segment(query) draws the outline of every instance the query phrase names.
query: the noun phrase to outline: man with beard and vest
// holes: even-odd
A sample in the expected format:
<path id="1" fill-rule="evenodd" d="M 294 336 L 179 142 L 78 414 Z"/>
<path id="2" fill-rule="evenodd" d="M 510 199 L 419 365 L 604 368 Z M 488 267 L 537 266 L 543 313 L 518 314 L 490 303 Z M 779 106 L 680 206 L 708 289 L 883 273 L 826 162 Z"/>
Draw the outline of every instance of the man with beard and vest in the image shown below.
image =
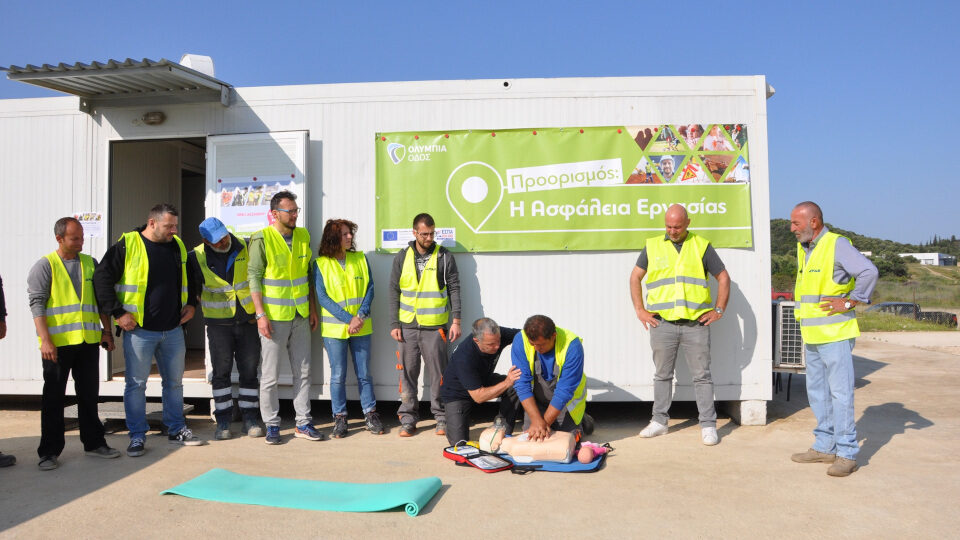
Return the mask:
<path id="1" fill-rule="evenodd" d="M 410 437 L 415 433 L 419 415 L 418 384 L 422 355 L 430 380 L 431 412 L 436 420 L 435 434 L 442 436 L 446 435 L 446 422 L 440 395 L 442 376 L 447 364 L 447 343 L 455 341 L 461 336 L 460 311 L 460 288 L 459 275 L 453 254 L 434 241 L 435 221 L 429 214 L 421 213 L 413 219 L 414 240 L 396 255 L 391 272 L 388 311 L 391 317 L 391 337 L 400 344 L 400 384 L 401 404 L 397 412 L 401 424 L 400 437 Z M 451 322 L 447 335 L 447 322 Z"/>
<path id="2" fill-rule="evenodd" d="M 585 415 L 586 401 L 586 377 L 583 370 L 584 352 L 581 339 L 571 331 L 557 327 L 552 319 L 544 315 L 533 315 L 525 321 L 522 331 L 516 334 L 512 344 L 511 357 L 513 365 L 521 372 L 513 386 L 525 414 L 523 428 L 531 440 L 540 441 L 548 437 L 552 431 L 562 431 L 575 433 L 578 439 L 583 430 L 581 426 Z"/>
<path id="3" fill-rule="evenodd" d="M 107 251 L 94 272 L 94 287 L 101 312 L 111 315 L 123 333 L 123 348 L 125 367 L 124 409 L 130 440 L 126 453 L 131 457 L 141 456 L 145 451 L 145 435 L 149 428 L 146 418 L 146 386 L 155 357 L 162 383 L 162 416 L 171 444 L 194 446 L 204 444 L 186 425 L 183 409 L 183 378 L 186 347 L 182 326 L 195 315 L 196 295 L 190 292 L 194 285 L 188 278 L 186 248 L 177 236 L 178 212 L 173 206 L 165 203 L 153 206 L 145 226 L 124 234 Z"/>
<path id="4" fill-rule="evenodd" d="M 68 379 L 72 372 L 77 399 L 80 437 L 87 455 L 105 458 L 119 458 L 120 452 L 108 446 L 104 436 L 104 428 L 98 416 L 100 345 L 110 352 L 114 347 L 109 314 L 99 314 L 93 286 L 93 274 L 97 262 L 91 257 L 81 252 L 84 242 L 84 232 L 81 223 L 73 217 L 63 217 L 54 224 L 54 232 L 58 245 L 57 250 L 40 259 L 31 269 L 27 278 L 29 303 L 40 344 L 44 379 L 41 415 L 41 437 L 38 450 L 40 470 L 52 470 L 59 466 L 58 458 L 65 446 L 64 429 L 64 400 Z"/>
<path id="5" fill-rule="evenodd" d="M 800 325 L 805 352 L 807 396 L 816 420 L 813 446 L 805 452 L 791 455 L 791 460 L 800 463 L 830 463 L 827 474 L 837 477 L 845 477 L 858 469 L 856 459 L 859 451 L 854 414 L 854 391 L 855 377 L 852 356 L 855 338 L 860 335 L 854 307 L 859 303 L 868 303 L 878 278 L 878 270 L 869 260 L 853 247 L 848 239 L 830 231 L 824 225 L 822 211 L 817 204 L 807 201 L 796 205 L 791 214 L 791 229 L 798 241 L 797 251 L 798 267 L 795 291 L 796 308 L 794 314 Z"/>
<path id="6" fill-rule="evenodd" d="M 248 253 L 244 240 L 231 234 L 219 219 L 210 216 L 198 226 L 203 242 L 188 254 L 188 265 L 196 282 L 201 283 L 200 304 L 206 328 L 212 371 L 211 381 L 217 427 L 215 438 L 219 440 L 231 439 L 230 425 L 233 415 L 233 403 L 231 373 L 235 362 L 239 378 L 238 402 L 243 423 L 242 432 L 251 437 L 263 437 L 263 430 L 259 424 L 259 384 L 257 375 L 260 359 L 260 342 L 254 317 L 254 309 L 247 275 Z"/>
<path id="7" fill-rule="evenodd" d="M 324 440 L 325 436 L 313 426 L 309 393 L 311 384 L 311 332 L 317 329 L 319 320 L 309 278 L 311 257 L 310 234 L 305 228 L 297 226 L 300 209 L 297 205 L 296 194 L 289 191 L 280 191 L 271 198 L 270 205 L 272 224 L 251 235 L 248 246 L 249 252 L 248 277 L 261 344 L 260 411 L 267 428 L 265 443 L 273 445 L 281 443 L 278 380 L 281 362 L 288 362 L 291 368 L 293 400 L 296 426 L 293 436 L 312 441 Z"/>
<path id="8" fill-rule="evenodd" d="M 710 326 L 722 317 L 729 298 L 730 278 L 722 262 L 708 241 L 687 230 L 690 222 L 686 209 L 681 204 L 672 204 L 665 214 L 666 235 L 648 238 L 630 277 L 630 290 L 637 317 L 649 331 L 655 369 L 654 382 L 654 401 L 651 421 L 639 434 L 645 438 L 666 434 L 668 430 L 669 410 L 672 401 L 674 373 L 678 353 L 682 351 L 692 376 L 703 444 L 710 446 L 718 444 L 713 386 L 710 368 Z M 719 286 L 715 305 L 712 301 L 707 274 L 716 277 Z M 641 285 L 646 276 L 647 299 L 644 304 Z"/>

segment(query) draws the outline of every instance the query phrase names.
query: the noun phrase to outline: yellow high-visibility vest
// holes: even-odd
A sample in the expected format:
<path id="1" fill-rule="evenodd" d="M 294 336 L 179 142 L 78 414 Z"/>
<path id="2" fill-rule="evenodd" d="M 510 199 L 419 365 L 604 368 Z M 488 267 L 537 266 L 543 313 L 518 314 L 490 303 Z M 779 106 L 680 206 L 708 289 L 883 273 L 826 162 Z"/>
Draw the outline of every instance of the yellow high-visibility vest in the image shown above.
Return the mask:
<path id="1" fill-rule="evenodd" d="M 122 235 L 126 249 L 124 271 L 119 282 L 114 287 L 120 302 L 124 310 L 132 314 L 138 325 L 143 326 L 144 307 L 149 269 L 149 261 L 144 242 L 140 232 L 132 231 Z M 180 300 L 181 306 L 187 305 L 188 295 L 188 285 L 186 267 L 187 254 L 183 243 L 179 237 L 174 234 L 173 239 L 177 243 L 180 253 L 181 279 L 181 291 Z"/>
<path id="2" fill-rule="evenodd" d="M 367 262 L 363 253 L 347 251 L 345 255 L 345 264 L 342 268 L 339 261 L 331 257 L 321 256 L 316 259 L 316 266 L 322 277 L 327 296 L 352 315 L 357 315 L 364 298 L 370 280 Z M 372 334 L 372 323 L 369 318 L 363 321 L 363 325 L 358 333 L 352 335 L 348 333 L 349 324 L 342 322 L 326 309 L 321 306 L 321 336 L 339 339 L 368 335 Z"/>
<path id="3" fill-rule="evenodd" d="M 246 244 L 242 238 L 235 237 L 240 244 L 240 248 L 234 261 L 233 284 L 229 283 L 221 278 L 208 267 L 203 243 L 194 248 L 197 259 L 204 278 L 200 303 L 205 318 L 217 318 L 222 319 L 235 317 L 236 311 L 236 301 L 239 301 L 245 312 L 251 315 L 254 311 L 247 274 L 248 260 L 248 254 Z"/>
<path id="4" fill-rule="evenodd" d="M 814 344 L 829 343 L 858 337 L 860 333 L 854 310 L 831 315 L 819 307 L 822 302 L 835 298 L 847 298 L 855 286 L 855 281 L 852 277 L 847 284 L 836 283 L 833 278 L 837 240 L 841 235 L 827 231 L 814 247 L 808 259 L 802 246 L 797 243 L 798 269 L 795 290 L 795 299 L 799 306 L 794 312 L 795 318 L 800 322 L 802 339 L 807 343 Z"/>
<path id="5" fill-rule="evenodd" d="M 440 289 L 437 280 L 439 245 L 435 243 L 432 254 L 424 268 L 418 282 L 416 273 L 414 247 L 408 247 L 399 281 L 400 296 L 399 303 L 399 320 L 404 323 L 410 323 L 416 320 L 421 326 L 438 326 L 445 325 L 449 320 L 447 287 Z"/>
<path id="6" fill-rule="evenodd" d="M 554 348 L 556 369 L 555 378 L 560 379 L 565 361 L 567 351 L 571 342 L 579 337 L 568 330 L 557 327 L 555 331 L 557 335 Z M 571 400 L 564 406 L 576 424 L 580 424 L 582 418 L 585 411 L 587 393 L 586 388 L 586 376 L 583 374 Z M 528 361 L 531 374 L 535 373 L 536 352 L 525 332 L 521 331 L 525 355 Z M 535 375 L 532 383 L 535 388 L 536 382 Z"/>
<path id="7" fill-rule="evenodd" d="M 709 242 L 689 231 L 678 254 L 670 239 L 659 236 L 647 239 L 645 244 L 648 261 L 646 277 L 646 288 L 647 292 L 646 309 L 660 315 L 664 320 L 671 321 L 682 319 L 694 320 L 713 308 L 709 286 L 702 260 Z"/>
<path id="8" fill-rule="evenodd" d="M 288 246 L 280 233 L 272 226 L 267 226 L 262 231 L 267 262 L 262 286 L 263 302 L 266 315 L 270 320 L 291 321 L 298 314 L 304 317 L 309 317 L 309 292 L 308 273 L 311 256 L 309 232 L 304 228 L 298 227 L 293 230 L 292 246 Z"/>
<path id="9" fill-rule="evenodd" d="M 57 252 L 52 252 L 46 256 L 52 270 L 50 295 L 46 302 L 45 313 L 46 324 L 54 346 L 59 347 L 84 343 L 95 344 L 100 342 L 102 330 L 92 281 L 94 269 L 93 258 L 84 254 L 78 254 L 82 269 L 81 292 L 79 297 L 68 272 Z"/>

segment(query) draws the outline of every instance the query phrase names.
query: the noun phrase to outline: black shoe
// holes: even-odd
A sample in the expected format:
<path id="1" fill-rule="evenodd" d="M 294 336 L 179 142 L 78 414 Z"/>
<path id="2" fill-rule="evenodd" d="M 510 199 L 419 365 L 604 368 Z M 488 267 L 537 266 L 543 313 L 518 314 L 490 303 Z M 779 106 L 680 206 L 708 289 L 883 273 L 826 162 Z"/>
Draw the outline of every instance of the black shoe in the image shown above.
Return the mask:
<path id="1" fill-rule="evenodd" d="M 203 444 L 203 441 L 198 437 L 194 435 L 190 429 L 185 427 L 175 434 L 168 435 L 168 442 L 172 444 L 177 444 L 187 446 L 199 446 Z"/>
<path id="2" fill-rule="evenodd" d="M 108 459 L 116 458 L 120 457 L 120 452 L 117 450 L 108 446 L 109 445 L 104 445 L 93 450 L 85 451 L 85 454 L 89 456 L 98 457 Z"/>
<path id="3" fill-rule="evenodd" d="M 594 432 L 595 426 L 595 422 L 593 418 L 588 414 L 584 413 L 583 417 L 581 421 L 581 426 L 585 435 L 590 435 Z"/>
<path id="4" fill-rule="evenodd" d="M 14 455 L 4 454 L 0 453 L 0 467 L 8 467 L 13 465 L 16 463 L 16 459 Z"/>
<path id="5" fill-rule="evenodd" d="M 41 470 L 46 471 L 53 470 L 59 467 L 59 464 L 56 456 L 44 456 L 40 461 L 38 465 Z"/>
<path id="6" fill-rule="evenodd" d="M 145 440 L 141 438 L 135 438 L 131 440 L 126 452 L 129 457 L 137 457 L 142 456 L 145 452 Z"/>
<path id="7" fill-rule="evenodd" d="M 242 430 L 243 433 L 252 438 L 263 437 L 264 435 L 264 431 L 257 420 L 252 418 L 248 418 L 244 420 L 244 424 Z"/>
<path id="8" fill-rule="evenodd" d="M 332 431 L 331 436 L 333 438 L 342 438 L 346 435 L 347 431 L 347 426 L 346 415 L 335 415 L 335 424 Z"/>
<path id="9" fill-rule="evenodd" d="M 365 421 L 366 427 L 370 432 L 374 434 L 379 435 L 384 433 L 384 429 L 380 417 L 376 411 L 372 411 L 365 414 Z"/>

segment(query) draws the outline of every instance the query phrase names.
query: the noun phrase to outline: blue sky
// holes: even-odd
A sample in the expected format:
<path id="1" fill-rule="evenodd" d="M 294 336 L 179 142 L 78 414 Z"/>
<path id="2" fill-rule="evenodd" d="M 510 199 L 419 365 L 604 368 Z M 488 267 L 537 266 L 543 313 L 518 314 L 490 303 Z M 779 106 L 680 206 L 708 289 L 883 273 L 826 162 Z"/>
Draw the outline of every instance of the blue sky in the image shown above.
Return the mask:
<path id="1" fill-rule="evenodd" d="M 236 86 L 251 86 L 399 80 L 547 77 L 702 75 L 765 75 L 778 92 L 768 103 L 772 217 L 787 218 L 794 203 L 809 199 L 820 202 L 828 222 L 864 234 L 911 243 L 960 233 L 957 156 L 960 83 L 955 26 L 960 10 L 956 2 L 591 2 L 315 2 L 199 1 L 70 3 L 0 0 L 0 66 L 99 60 L 124 57 L 178 60 L 186 52 L 213 56 L 218 77 Z M 1 78 L 0 99 L 60 95 Z"/>

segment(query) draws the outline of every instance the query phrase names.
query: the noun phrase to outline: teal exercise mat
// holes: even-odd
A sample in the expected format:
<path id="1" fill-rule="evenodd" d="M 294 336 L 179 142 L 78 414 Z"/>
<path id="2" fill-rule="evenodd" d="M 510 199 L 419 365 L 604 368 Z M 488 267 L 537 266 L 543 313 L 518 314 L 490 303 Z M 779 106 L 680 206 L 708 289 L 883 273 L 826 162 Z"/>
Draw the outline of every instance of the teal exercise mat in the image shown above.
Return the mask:
<path id="1" fill-rule="evenodd" d="M 366 484 L 318 481 L 257 476 L 239 474 L 224 469 L 216 468 L 160 494 L 175 494 L 192 498 L 213 501 L 300 509 L 351 512 L 374 512 L 403 507 L 408 515 L 415 517 L 440 489 L 441 481 L 437 476 L 401 482 Z"/>

